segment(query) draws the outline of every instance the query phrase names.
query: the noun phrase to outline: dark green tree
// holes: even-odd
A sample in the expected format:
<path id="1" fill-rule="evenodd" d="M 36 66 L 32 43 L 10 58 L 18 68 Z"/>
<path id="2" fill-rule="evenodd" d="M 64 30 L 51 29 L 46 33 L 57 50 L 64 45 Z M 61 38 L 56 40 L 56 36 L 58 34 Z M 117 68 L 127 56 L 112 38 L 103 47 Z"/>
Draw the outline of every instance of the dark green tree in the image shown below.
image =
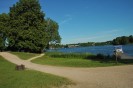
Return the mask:
<path id="1" fill-rule="evenodd" d="M 58 23 L 49 18 L 45 21 L 47 21 L 47 29 L 46 27 L 48 38 L 47 36 L 48 42 L 47 48 L 54 47 L 56 47 L 56 43 L 57 45 L 61 42 L 61 38 L 58 31 L 59 27 Z"/>
<path id="2" fill-rule="evenodd" d="M 1 36 L 0 39 L 0 51 L 3 51 L 5 47 L 4 44 L 3 38 Z"/>
<path id="3" fill-rule="evenodd" d="M 1 13 L 3 14 L 0 14 L 0 49 L 1 51 L 5 49 L 5 45 L 4 45 L 6 37 L 7 38 L 9 31 L 8 33 L 9 26 L 8 21 L 9 23 L 9 15 L 5 13 Z"/>
<path id="4" fill-rule="evenodd" d="M 112 44 L 115 45 L 123 45 L 133 43 L 133 36 L 131 34 L 128 38 L 128 36 L 124 36 L 118 37 L 115 39 L 113 39 Z"/>
<path id="5" fill-rule="evenodd" d="M 42 52 L 45 47 L 46 47 L 47 43 L 46 29 L 44 17 L 46 15 L 41 11 L 41 7 L 38 0 L 19 0 L 19 2 L 18 2 L 11 7 L 10 8 L 10 13 L 9 11 L 10 19 L 10 23 L 11 29 L 9 31 L 9 49 L 14 50 L 22 51 L 20 50 L 22 50 L 30 52 Z"/>
<path id="6" fill-rule="evenodd" d="M 122 36 L 121 39 L 120 44 L 124 45 L 129 43 L 129 41 L 128 37 L 124 36 Z"/>
<path id="7" fill-rule="evenodd" d="M 129 42 L 132 43 L 133 43 L 133 36 L 131 34 L 129 37 Z"/>

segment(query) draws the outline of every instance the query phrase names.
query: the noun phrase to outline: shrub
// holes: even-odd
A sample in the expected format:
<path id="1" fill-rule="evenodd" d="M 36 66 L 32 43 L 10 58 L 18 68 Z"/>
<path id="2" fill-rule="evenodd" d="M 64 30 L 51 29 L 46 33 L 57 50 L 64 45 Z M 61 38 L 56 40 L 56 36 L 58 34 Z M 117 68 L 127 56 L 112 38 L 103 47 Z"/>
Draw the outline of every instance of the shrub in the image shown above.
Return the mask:
<path id="1" fill-rule="evenodd" d="M 102 54 L 98 54 L 97 53 L 96 58 L 101 59 L 105 59 L 106 56 Z"/>

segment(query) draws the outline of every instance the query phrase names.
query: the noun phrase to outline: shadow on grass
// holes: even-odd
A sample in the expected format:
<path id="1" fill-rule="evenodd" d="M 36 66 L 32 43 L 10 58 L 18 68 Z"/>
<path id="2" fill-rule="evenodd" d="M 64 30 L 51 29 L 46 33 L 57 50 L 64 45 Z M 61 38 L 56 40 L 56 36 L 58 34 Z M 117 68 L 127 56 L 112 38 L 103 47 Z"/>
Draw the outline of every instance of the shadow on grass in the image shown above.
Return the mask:
<path id="1" fill-rule="evenodd" d="M 101 63 L 116 63 L 116 58 L 113 54 L 112 56 L 108 55 L 99 54 L 95 55 L 91 55 L 84 59 L 86 59 L 95 61 L 99 61 Z M 118 63 L 127 64 L 133 64 L 133 59 L 122 59 L 118 58 L 117 61 Z"/>
<path id="2" fill-rule="evenodd" d="M 116 63 L 116 57 L 113 55 L 108 55 L 98 54 L 96 55 L 88 53 L 68 53 L 54 52 L 47 52 L 46 55 L 51 57 L 54 58 L 61 58 L 72 59 L 70 58 L 75 59 L 85 59 L 95 61 L 99 61 L 101 63 Z M 129 60 L 125 59 L 127 60 L 125 60 L 118 58 L 117 63 L 126 64 L 133 64 L 133 59 Z"/>
<path id="3" fill-rule="evenodd" d="M 120 59 L 119 62 L 126 64 L 132 64 L 133 66 L 133 59 Z"/>

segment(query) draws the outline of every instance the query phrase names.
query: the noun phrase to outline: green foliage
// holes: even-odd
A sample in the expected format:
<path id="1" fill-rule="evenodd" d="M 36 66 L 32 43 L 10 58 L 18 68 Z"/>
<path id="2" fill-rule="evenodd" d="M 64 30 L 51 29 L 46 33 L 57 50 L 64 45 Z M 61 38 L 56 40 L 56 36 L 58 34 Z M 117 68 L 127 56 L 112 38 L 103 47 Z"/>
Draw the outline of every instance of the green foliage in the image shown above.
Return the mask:
<path id="1" fill-rule="evenodd" d="M 8 32 L 7 29 L 9 28 L 8 23 L 9 19 L 9 15 L 4 13 L 0 14 L 0 49 L 1 51 L 5 49 L 5 40 L 7 36 Z"/>
<path id="2" fill-rule="evenodd" d="M 58 43 L 60 43 L 60 39 L 61 39 L 58 32 L 58 23 L 49 18 L 49 20 L 45 20 L 45 14 L 41 11 L 41 7 L 38 0 L 19 0 L 18 2 L 11 7 L 10 6 L 10 10 L 9 14 L 4 14 L 6 13 L 0 14 L 0 38 L 2 35 L 3 40 L 7 38 L 9 39 L 9 45 L 7 49 L 13 51 L 21 51 L 30 52 L 39 53 L 43 52 L 45 48 L 46 48 L 50 41 L 51 43 L 52 41 L 52 46 L 53 46 Z M 2 41 L 0 45 L 3 43 Z"/>
<path id="3" fill-rule="evenodd" d="M 47 22 L 47 26 L 46 31 L 47 31 L 47 35 L 50 35 L 46 38 L 48 39 L 48 43 L 47 48 L 55 48 L 57 43 L 58 44 L 59 44 L 61 40 L 61 38 L 58 31 L 59 26 L 56 22 L 49 18 L 45 21 Z"/>
<path id="4" fill-rule="evenodd" d="M 73 84 L 71 81 L 65 78 L 59 77 L 60 76 L 55 76 L 50 74 L 39 72 L 31 70 L 17 71 L 15 69 L 15 65 L 6 61 L 5 59 L 0 56 L 0 88 L 51 88 L 55 87 L 55 88 L 57 87 L 58 88 L 64 85 L 67 85 L 65 86 Z"/>
<path id="5" fill-rule="evenodd" d="M 129 37 L 129 42 L 132 43 L 133 43 L 133 36 L 131 34 Z"/>
<path id="6" fill-rule="evenodd" d="M 38 1 L 39 0 L 20 0 L 20 1 L 13 5 L 10 9 L 10 14 L 9 12 L 10 18 L 10 22 L 11 30 L 10 28 L 9 38 L 10 42 L 9 49 L 19 50 L 20 51 L 22 50 L 30 52 L 42 52 L 44 48 L 45 48 L 47 44 L 45 43 L 47 42 L 45 30 L 45 25 L 44 14 L 45 13 L 41 12 L 41 7 Z"/>
<path id="7" fill-rule="evenodd" d="M 96 55 L 88 54 L 83 54 L 71 53 L 73 54 L 69 53 L 65 53 L 53 52 L 49 52 L 47 53 L 46 54 L 46 55 L 37 59 L 33 60 L 32 62 L 40 64 L 53 65 L 57 66 L 61 66 L 76 67 L 96 67 L 111 66 L 115 66 L 116 64 L 114 58 L 113 60 L 111 56 L 105 56 L 101 54 Z M 116 65 L 120 65 L 123 63 L 119 63 Z"/>
<path id="8" fill-rule="evenodd" d="M 59 66 L 74 67 L 99 67 L 112 66 L 116 66 L 115 61 L 110 61 L 106 62 L 102 61 L 104 62 L 97 60 L 88 59 L 80 58 L 71 58 L 73 57 L 69 58 L 71 57 L 67 58 L 55 57 L 44 56 L 42 57 L 41 57 L 32 61 L 32 62 L 40 64 L 48 65 Z M 121 65 L 121 63 L 116 64 L 119 65 Z"/>
<path id="9" fill-rule="evenodd" d="M 7 31 L 8 33 L 7 29 L 9 28 L 9 22 L 8 24 L 9 20 L 9 15 L 5 13 L 1 13 L 3 14 L 0 14 L 0 35 L 2 35 L 2 37 L 8 36 L 7 35 Z"/>
<path id="10" fill-rule="evenodd" d="M 112 44 L 115 45 L 123 45 L 133 43 L 133 36 L 131 34 L 130 36 L 126 36 L 118 37 L 112 41 Z"/>
<path id="11" fill-rule="evenodd" d="M 113 45 L 111 44 L 116 45 L 122 45 L 129 44 L 133 44 L 133 36 L 131 35 L 129 36 L 124 36 L 118 37 L 112 40 L 113 41 L 99 42 L 91 42 L 83 43 L 73 44 L 69 44 L 65 46 L 64 44 L 65 49 L 66 47 L 67 49 L 69 45 L 78 45 L 82 47 L 91 46 L 98 46 L 109 45 Z"/>
<path id="12" fill-rule="evenodd" d="M 1 51 L 4 50 L 5 46 L 4 47 L 4 42 L 2 37 L 0 37 L 0 49 Z"/>
<path id="13" fill-rule="evenodd" d="M 46 55 L 54 58 L 77 58 L 75 59 L 80 58 L 84 58 L 84 59 L 88 57 L 89 56 L 95 56 L 89 53 L 68 53 L 54 52 L 46 52 Z"/>
<path id="14" fill-rule="evenodd" d="M 91 42 L 83 43 L 73 44 L 69 44 L 63 47 L 68 48 L 69 45 L 77 45 L 82 47 L 93 46 L 98 46 L 107 45 L 111 45 L 112 43 L 112 41 L 108 41 L 104 42 Z"/>

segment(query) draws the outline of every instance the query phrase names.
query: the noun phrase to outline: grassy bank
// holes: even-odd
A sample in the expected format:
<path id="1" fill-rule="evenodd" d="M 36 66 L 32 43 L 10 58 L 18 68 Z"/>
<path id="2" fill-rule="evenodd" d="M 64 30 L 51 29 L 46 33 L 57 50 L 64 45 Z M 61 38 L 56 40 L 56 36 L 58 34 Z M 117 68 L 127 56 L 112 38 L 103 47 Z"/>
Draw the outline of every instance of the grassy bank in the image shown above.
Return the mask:
<path id="1" fill-rule="evenodd" d="M 49 88 L 53 87 L 56 88 L 56 87 L 58 88 L 64 85 L 68 85 L 72 84 L 72 82 L 65 78 L 60 77 L 49 74 L 39 72 L 31 70 L 17 71 L 15 69 L 15 65 L 7 61 L 0 56 L 0 88 Z"/>
<path id="2" fill-rule="evenodd" d="M 47 52 L 45 53 L 47 57 L 48 56 L 55 58 L 82 58 L 80 59 L 84 58 L 87 58 L 89 56 L 95 56 L 89 53 L 68 53 L 54 52 Z"/>
<path id="3" fill-rule="evenodd" d="M 9 52 L 15 55 L 24 60 L 26 60 L 33 57 L 38 56 L 40 54 L 32 53 L 20 52 Z"/>
<path id="4" fill-rule="evenodd" d="M 56 53 L 51 52 L 53 53 L 49 52 L 51 53 L 46 53 L 46 55 L 37 59 L 33 60 L 32 62 L 40 64 L 50 65 L 57 66 L 61 66 L 76 67 L 98 67 L 111 66 L 122 65 L 122 63 L 120 63 L 116 64 L 115 60 L 113 60 L 109 57 L 107 60 L 107 56 L 105 60 L 104 57 L 101 55 L 96 55 L 98 56 L 90 54 L 85 54 L 69 53 L 60 53 L 54 52 Z"/>
<path id="5" fill-rule="evenodd" d="M 133 64 L 133 60 L 119 60 L 117 64 L 116 65 L 115 57 L 109 56 L 105 56 L 101 54 L 95 55 L 93 55 L 89 53 L 81 53 L 83 54 L 77 53 L 68 53 L 52 52 L 47 52 L 46 51 L 45 56 L 38 58 L 32 61 L 34 63 L 42 64 L 47 65 L 59 66 L 74 67 L 98 67 L 113 66 L 122 65 L 129 64 Z M 21 52 L 11 52 L 11 53 L 16 55 L 22 59 L 24 59 L 25 60 L 38 55 L 40 54 L 29 53 Z"/>

